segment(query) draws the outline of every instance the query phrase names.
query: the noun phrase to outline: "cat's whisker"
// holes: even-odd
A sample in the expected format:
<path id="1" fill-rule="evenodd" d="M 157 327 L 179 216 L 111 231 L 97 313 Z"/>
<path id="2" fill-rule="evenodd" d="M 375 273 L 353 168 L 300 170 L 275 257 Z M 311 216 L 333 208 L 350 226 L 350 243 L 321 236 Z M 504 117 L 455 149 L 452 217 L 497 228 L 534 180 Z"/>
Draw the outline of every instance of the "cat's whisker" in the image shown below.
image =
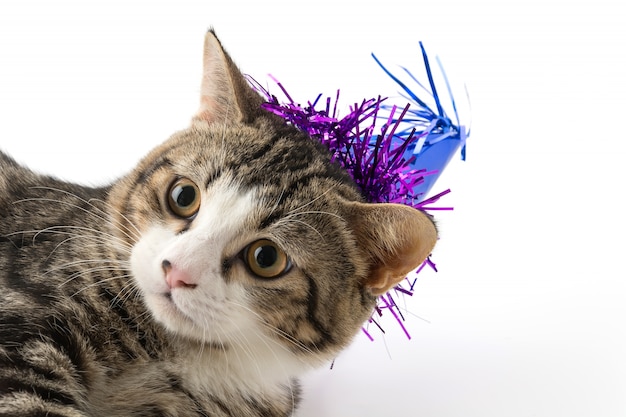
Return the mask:
<path id="1" fill-rule="evenodd" d="M 127 283 L 119 290 L 117 294 L 110 303 L 111 309 L 119 300 L 119 303 L 123 304 L 130 299 L 131 295 L 137 297 L 140 290 L 136 284 L 133 279 L 129 279 Z M 123 278 L 130 278 L 132 275 L 127 275 Z"/>
<path id="2" fill-rule="evenodd" d="M 329 188 L 319 195 L 306 203 L 300 206 L 293 209 L 286 213 L 287 215 L 292 214 L 301 210 L 310 205 L 323 198 L 335 188 L 336 188 L 337 184 L 332 184 Z"/>
<path id="3" fill-rule="evenodd" d="M 307 346 L 300 341 L 295 338 L 277 327 L 263 321 L 259 323 L 264 327 L 277 335 L 291 344 L 295 346 L 299 349 L 305 352 L 310 354 L 314 354 L 315 352 Z M 270 339 L 276 346 L 288 352 L 289 351 L 287 348 L 276 341 Z M 260 315 L 259 317 L 260 321 L 261 319 Z"/>
<path id="4" fill-rule="evenodd" d="M 305 211 L 301 212 L 292 212 L 285 216 L 286 220 L 292 217 L 303 215 L 312 214 L 316 215 L 317 214 L 327 215 L 335 217 L 339 219 L 343 219 L 340 215 L 333 213 L 325 211 Z"/>
<path id="5" fill-rule="evenodd" d="M 278 221 L 274 224 L 278 225 L 292 223 L 297 223 L 305 226 L 312 230 L 323 240 L 325 240 L 325 239 L 322 233 L 313 226 L 308 223 L 304 221 L 290 218 L 283 218 Z"/>
<path id="6" fill-rule="evenodd" d="M 80 272 L 93 272 L 110 270 L 113 271 L 128 271 L 128 266 L 122 265 L 120 261 L 114 260 L 92 259 L 87 259 L 85 260 L 80 260 L 69 262 L 47 269 L 43 274 L 45 276 L 61 270 L 67 269 L 78 266 L 86 265 L 101 264 L 101 266 L 94 266 L 91 268 L 81 270 Z M 68 280 L 61 284 L 62 287 L 73 279 L 72 276 L 76 274 L 72 274 Z"/>
<path id="7" fill-rule="evenodd" d="M 83 287 L 79 290 L 70 295 L 72 298 L 92 288 L 94 288 L 102 285 L 106 283 L 130 277 L 130 275 L 124 274 L 126 275 L 122 275 L 114 276 L 94 282 L 90 284 Z"/>
<path id="8" fill-rule="evenodd" d="M 280 195 L 275 200 L 274 204 L 270 210 L 269 213 L 268 217 L 271 217 L 275 212 L 280 205 L 285 194 L 285 189 L 281 190 Z"/>
<path id="9" fill-rule="evenodd" d="M 202 336 L 201 340 L 200 349 L 197 356 L 199 360 L 199 358 L 203 357 L 205 347 L 207 344 L 206 339 L 207 341 L 207 333 L 206 335 L 207 327 L 208 323 L 206 323 L 206 317 L 205 319 L 205 324 L 204 326 L 200 326 L 202 331 Z"/>
<path id="10" fill-rule="evenodd" d="M 289 352 L 286 347 L 274 340 L 266 337 L 263 334 L 260 339 L 261 341 L 273 356 L 285 375 L 289 375 L 278 355 L 272 348 L 269 343 L 270 342 L 281 350 Z M 236 333 L 242 336 L 245 343 L 240 343 L 239 346 L 245 346 L 244 353 L 250 358 L 250 362 L 256 365 L 259 376 L 262 380 L 264 376 L 260 368 L 257 364 L 259 363 L 254 351 L 246 346 L 251 346 L 246 335 L 243 331 L 241 331 Z M 287 386 L 291 400 L 292 411 L 296 409 L 296 403 L 297 397 L 294 390 L 292 380 L 289 378 Z M 238 303 L 230 302 L 233 304 L 242 307 L 255 315 L 259 320 L 262 317 L 247 307 Z M 267 323 L 261 322 L 261 324 L 273 331 L 279 330 L 272 326 L 268 325 Z M 238 339 L 240 338 L 233 335 L 233 338 Z M 238 356 L 238 358 L 241 363 L 241 359 Z"/>
<path id="11" fill-rule="evenodd" d="M 307 353 L 314 354 L 315 352 L 301 342 L 296 339 L 292 336 L 276 327 L 266 322 L 260 314 L 249 307 L 240 303 L 230 301 L 230 303 L 244 309 L 253 315 L 257 320 L 257 322 L 266 328 L 297 347 Z M 280 348 L 288 350 L 283 346 L 274 341 L 271 341 L 277 344 Z"/>
<path id="12" fill-rule="evenodd" d="M 212 317 L 202 316 L 203 321 L 202 325 L 196 325 L 202 329 L 201 348 L 199 353 L 198 351 L 198 358 L 202 357 L 206 348 L 208 347 L 209 356 L 211 357 L 218 354 L 212 346 L 215 342 L 219 346 L 227 346 L 221 335 L 224 331 L 219 321 L 216 321 L 213 312 L 210 313 Z M 217 327 L 217 331 L 212 335 L 218 340 L 214 340 L 207 335 L 207 331 L 212 327 Z M 223 359 L 227 370 L 229 366 L 230 355 L 223 355 Z M 217 359 L 215 360 L 222 360 L 221 358 Z"/>
<path id="13" fill-rule="evenodd" d="M 103 231 L 86 227 L 80 226 L 55 225 L 43 229 L 35 230 L 27 230 L 10 233 L 6 236 L 18 235 L 33 234 L 32 243 L 35 244 L 38 237 L 44 233 L 53 233 L 71 235 L 69 236 L 83 237 L 88 240 L 96 240 L 100 239 L 101 242 L 119 241 L 123 246 L 130 249 L 130 245 L 126 242 L 115 236 Z M 85 234 L 79 234 L 75 231 L 83 232 Z"/>
<path id="14" fill-rule="evenodd" d="M 92 275 L 97 272 L 111 272 L 115 273 L 126 272 L 126 270 L 121 268 L 101 267 L 96 267 L 92 268 L 85 269 L 81 271 L 73 273 L 68 279 L 59 285 L 60 288 L 69 284 L 69 283 L 78 279 Z M 104 279 L 100 279 L 95 281 L 95 285 L 104 281 Z M 131 276 L 127 274 L 123 274 L 126 276 Z M 116 279 L 120 277 L 116 276 Z"/>
<path id="15" fill-rule="evenodd" d="M 81 211 L 86 214 L 95 218 L 95 220 L 102 220 L 106 221 L 107 219 L 97 214 L 92 211 L 71 202 L 53 198 L 49 197 L 33 197 L 31 198 L 27 198 L 14 201 L 13 204 L 19 204 L 27 202 L 44 202 L 55 203 L 67 206 Z M 72 193 L 66 191 L 48 187 L 39 186 L 31 187 L 33 189 L 43 189 L 64 194 L 76 199 L 85 204 L 89 205 L 93 207 L 93 205 L 89 203 L 85 200 L 79 197 Z"/>
<path id="16" fill-rule="evenodd" d="M 206 334 L 206 330 L 213 326 L 217 327 L 216 335 L 218 344 L 223 346 L 227 346 L 227 345 L 222 338 L 221 335 L 224 331 L 219 321 L 220 320 L 210 320 L 206 317 L 203 317 L 203 322 L 202 329 L 203 337 L 201 343 L 203 350 L 206 345 L 210 345 L 214 343 L 214 341 L 207 338 Z M 225 367 L 227 369 L 229 369 L 230 363 L 230 355 L 224 355 Z M 238 358 L 239 362 L 242 362 L 238 356 L 237 350 L 234 350 L 235 354 Z M 213 353 L 213 349 L 209 349 L 209 352 Z"/>
<path id="17" fill-rule="evenodd" d="M 114 212 L 127 222 L 128 225 L 132 227 L 132 229 L 126 226 L 121 226 L 116 223 L 114 226 L 119 230 L 123 232 L 125 230 L 132 234 L 131 240 L 135 242 L 139 240 L 141 236 L 141 232 L 129 218 L 122 212 L 110 203 L 106 201 L 99 199 L 89 199 L 89 201 L 97 201 L 109 208 L 113 212 Z M 103 211 L 104 214 L 110 215 L 110 214 Z M 109 224 L 113 224 L 112 223 L 109 219 Z"/>
<path id="18" fill-rule="evenodd" d="M 320 352 L 315 344 L 312 345 L 316 347 L 317 352 L 304 344 L 292 336 L 276 327 L 266 323 L 261 324 L 266 328 L 304 352 L 312 355 Z M 276 341 L 271 340 L 275 344 L 286 351 L 289 350 L 283 346 Z"/>
<path id="19" fill-rule="evenodd" d="M 95 201 L 99 202 L 106 206 L 112 211 L 118 214 L 132 226 L 134 230 L 132 230 L 125 226 L 122 229 L 119 225 L 115 225 L 118 229 L 132 241 L 137 241 L 140 237 L 141 233 L 136 227 L 127 217 L 108 202 L 100 199 L 94 198 L 87 200 L 75 194 L 68 191 L 52 187 L 44 186 L 33 186 L 32 189 L 41 189 L 60 193 L 74 198 L 98 211 L 101 215 L 95 213 L 82 207 L 65 201 L 52 199 L 46 199 L 46 200 L 69 205 L 82 211 L 94 217 L 98 220 L 103 220 L 108 223 L 110 223 L 109 218 L 110 214 L 91 202 Z M 17 200 L 16 203 L 22 201 L 28 201 L 31 199 Z M 31 200 L 36 200 L 35 198 Z"/>
<path id="20" fill-rule="evenodd" d="M 284 374 L 289 375 L 286 369 L 283 365 L 278 355 L 269 343 L 270 342 L 276 347 L 280 350 L 288 352 L 288 350 L 282 344 L 278 343 L 270 338 L 265 337 L 265 335 L 261 335 L 260 339 L 263 344 L 268 350 L 272 355 L 281 368 Z M 252 362 L 256 364 L 258 363 L 255 353 L 251 348 L 245 350 Z M 242 331 L 239 332 L 243 338 L 246 342 L 246 346 L 250 346 L 246 334 Z M 257 366 L 260 378 L 264 377 L 263 376 L 261 369 Z M 266 324 L 265 327 L 269 327 Z M 293 395 L 293 392 L 290 393 Z"/>
<path id="21" fill-rule="evenodd" d="M 324 211 L 306 211 L 304 212 L 298 212 L 289 214 L 285 216 L 276 223 L 278 225 L 282 223 L 286 224 L 290 222 L 298 223 L 303 224 L 307 226 L 311 229 L 315 231 L 324 241 L 325 239 L 322 233 L 318 231 L 315 227 L 303 220 L 297 220 L 293 218 L 295 217 L 309 214 L 318 215 L 320 214 L 332 216 L 337 218 L 342 219 L 341 217 L 333 213 L 328 212 Z"/>
<path id="22" fill-rule="evenodd" d="M 257 359 L 254 352 L 251 347 L 252 346 L 248 337 L 243 331 L 238 331 L 233 333 L 231 337 L 239 341 L 238 346 L 242 351 L 250 360 L 248 363 L 252 363 L 255 367 L 258 375 L 262 378 L 263 375 Z M 241 358 L 237 352 L 237 358 L 243 367 L 243 362 Z M 229 316 L 228 320 L 232 323 L 234 327 L 236 326 L 233 320 Z"/>
<path id="23" fill-rule="evenodd" d="M 60 264 L 54 266 L 46 269 L 45 274 L 47 274 L 51 272 L 69 268 L 70 267 L 78 265 L 103 264 L 116 265 L 122 269 L 130 269 L 130 262 L 125 260 L 116 259 L 100 258 L 83 258 L 79 259 L 70 261 Z"/>
<path id="24" fill-rule="evenodd" d="M 84 268 L 79 271 L 73 273 L 63 282 L 58 287 L 63 287 L 72 281 L 84 276 L 98 272 L 104 272 L 108 271 L 113 272 L 125 272 L 129 271 L 129 265 L 124 261 L 112 259 L 82 259 L 75 261 L 67 262 L 63 264 L 48 268 L 44 271 L 42 276 L 48 275 L 58 271 L 78 267 L 85 265 L 92 265 L 92 268 Z"/>
<path id="25" fill-rule="evenodd" d="M 138 327 L 144 326 L 147 321 L 152 318 L 150 311 L 145 311 L 135 316 L 135 320 L 137 323 Z"/>
<path id="26" fill-rule="evenodd" d="M 218 322 L 213 324 L 215 324 L 217 328 L 217 343 L 224 345 L 225 343 L 221 335 L 223 331 L 222 325 Z M 231 367 L 230 361 L 234 359 L 231 354 L 227 355 L 223 355 L 224 361 L 224 368 L 228 371 Z M 234 355 L 238 358 L 236 358 L 241 364 L 238 351 L 234 349 Z M 203 339 L 203 343 L 210 345 L 214 341 Z M 209 328 L 211 325 L 205 317 L 205 328 Z"/>
<path id="27" fill-rule="evenodd" d="M 68 205 L 75 208 L 80 209 L 84 212 L 92 215 L 99 219 L 100 219 L 109 223 L 109 219 L 95 214 L 88 210 L 76 205 L 59 200 L 46 198 L 34 198 L 30 199 L 24 199 L 17 202 L 34 201 L 41 201 L 56 202 Z M 75 228 L 80 228 L 85 231 L 89 231 L 104 235 L 121 243 L 129 247 L 129 243 L 122 239 L 112 234 L 105 231 L 85 227 L 73 226 Z M 130 240 L 133 241 L 133 236 L 132 236 L 120 228 L 118 228 L 122 233 L 125 236 Z M 63 225 L 59 225 L 54 227 L 63 228 L 70 228 L 71 226 Z"/>
<path id="28" fill-rule="evenodd" d="M 45 262 L 48 262 L 56 252 L 58 250 L 64 245 L 70 244 L 73 240 L 79 239 L 83 239 L 87 236 L 81 235 L 74 235 L 76 236 L 71 236 L 63 240 L 53 248 L 49 255 L 46 257 Z M 98 247 L 98 245 L 83 245 L 83 247 Z"/>

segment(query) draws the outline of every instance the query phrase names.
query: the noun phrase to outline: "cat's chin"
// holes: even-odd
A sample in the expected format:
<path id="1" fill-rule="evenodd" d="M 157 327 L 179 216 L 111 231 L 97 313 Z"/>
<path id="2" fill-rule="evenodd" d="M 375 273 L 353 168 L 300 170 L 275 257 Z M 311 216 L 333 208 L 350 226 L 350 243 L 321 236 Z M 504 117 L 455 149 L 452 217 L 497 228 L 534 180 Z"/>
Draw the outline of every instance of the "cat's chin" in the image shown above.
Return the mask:
<path id="1" fill-rule="evenodd" d="M 177 338 L 181 338 L 200 343 L 204 345 L 226 348 L 227 344 L 224 335 L 219 335 L 214 331 L 210 330 L 209 326 L 201 326 L 195 322 L 193 318 L 188 315 L 181 309 L 176 304 L 171 293 L 164 293 L 160 294 L 149 294 L 144 297 L 148 307 L 156 321 L 163 325 L 168 331 L 171 334 Z"/>
<path id="2" fill-rule="evenodd" d="M 155 319 L 165 327 L 180 354 L 194 360 L 182 363 L 189 375 L 198 381 L 205 379 L 205 372 L 217 373 L 226 385 L 241 386 L 245 383 L 251 390 L 265 389 L 270 382 L 284 384 L 314 368 L 328 362 L 328 358 L 298 355 L 266 335 L 260 329 L 250 328 L 218 334 L 208 328 L 202 328 L 178 308 L 169 294 L 147 296 L 148 303 Z"/>
<path id="3" fill-rule="evenodd" d="M 172 333 L 181 336 L 188 338 L 199 339 L 195 333 L 203 334 L 192 319 L 177 307 L 172 297 L 171 293 L 163 293 L 161 294 L 153 294 L 145 295 L 146 302 L 154 318 L 163 325 Z"/>

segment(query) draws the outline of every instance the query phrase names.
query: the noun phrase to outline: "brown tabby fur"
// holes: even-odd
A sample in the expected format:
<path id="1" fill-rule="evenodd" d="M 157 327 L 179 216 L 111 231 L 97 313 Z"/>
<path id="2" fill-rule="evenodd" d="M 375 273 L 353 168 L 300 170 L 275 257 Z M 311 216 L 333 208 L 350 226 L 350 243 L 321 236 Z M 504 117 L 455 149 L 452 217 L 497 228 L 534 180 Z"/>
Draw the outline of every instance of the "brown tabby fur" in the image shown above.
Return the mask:
<path id="1" fill-rule="evenodd" d="M 330 155 L 320 144 L 259 108 L 263 100 L 251 90 L 211 30 L 206 36 L 201 105 L 189 128 L 177 133 L 142 160 L 134 171 L 108 187 L 90 188 L 35 174 L 0 151 L 0 416 L 137 416 L 291 416 L 300 396 L 296 378 L 305 370 L 328 362 L 349 343 L 372 312 L 377 295 L 385 292 L 425 259 L 435 244 L 437 231 L 427 215 L 407 207 L 385 204 L 366 204 L 348 175 L 330 161 Z M 164 275 L 138 273 L 137 260 L 144 251 L 166 241 L 187 242 L 184 253 L 201 264 L 212 257 L 218 260 L 207 267 L 220 279 L 199 282 L 197 288 L 172 289 L 181 300 L 195 300 L 206 285 L 215 285 L 225 296 L 206 294 L 205 326 L 194 324 L 184 331 L 150 305 L 146 284 L 163 285 Z M 258 279 L 247 270 L 238 254 L 251 240 L 269 238 L 285 251 L 294 267 L 276 279 Z M 178 177 L 191 178 L 201 190 L 202 204 L 197 218 L 181 219 L 167 209 L 167 187 Z M 222 225 L 221 219 L 204 226 L 209 211 L 222 214 L 229 225 L 215 238 L 212 233 Z M 220 328 L 224 317 L 248 317 L 241 328 Z M 228 205 L 243 200 L 249 209 Z M 194 234 L 203 237 L 195 242 L 183 240 Z M 153 238 L 155 229 L 165 238 Z"/>

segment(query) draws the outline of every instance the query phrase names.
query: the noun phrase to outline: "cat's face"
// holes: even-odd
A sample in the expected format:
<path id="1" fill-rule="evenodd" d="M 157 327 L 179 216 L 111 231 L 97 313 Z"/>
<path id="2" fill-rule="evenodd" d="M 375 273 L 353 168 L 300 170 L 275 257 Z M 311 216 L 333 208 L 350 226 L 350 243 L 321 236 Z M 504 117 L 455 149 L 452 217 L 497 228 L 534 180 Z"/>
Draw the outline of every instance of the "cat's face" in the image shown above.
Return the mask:
<path id="1" fill-rule="evenodd" d="M 343 173 L 328 163 L 328 156 L 308 138 L 289 129 L 278 133 L 269 123 L 264 128 L 195 123 L 195 127 L 175 136 L 145 160 L 123 210 L 139 230 L 139 237 L 133 246 L 131 260 L 132 272 L 154 317 L 174 333 L 226 348 L 247 338 L 283 345 L 296 352 L 326 348 L 328 344 L 343 346 L 372 310 L 374 298 L 361 283 L 367 274 L 361 254 L 347 220 L 352 202 L 361 198 Z M 259 144 L 264 153 L 258 155 Z"/>
<path id="2" fill-rule="evenodd" d="M 397 283 L 429 254 L 436 240 L 435 226 L 424 214 L 405 206 L 365 204 L 349 176 L 331 162 L 328 152 L 315 141 L 260 110 L 261 99 L 248 86 L 210 32 L 205 47 L 205 72 L 201 107 L 190 128 L 180 132 L 149 154 L 131 175 L 127 176 L 112 190 L 110 200 L 118 212 L 113 218 L 119 238 L 132 245 L 131 261 L 133 277 L 150 312 L 170 333 L 225 351 L 237 348 L 269 350 L 277 361 L 286 356 L 305 359 L 311 364 L 330 359 L 353 338 L 374 307 L 375 297 Z"/>

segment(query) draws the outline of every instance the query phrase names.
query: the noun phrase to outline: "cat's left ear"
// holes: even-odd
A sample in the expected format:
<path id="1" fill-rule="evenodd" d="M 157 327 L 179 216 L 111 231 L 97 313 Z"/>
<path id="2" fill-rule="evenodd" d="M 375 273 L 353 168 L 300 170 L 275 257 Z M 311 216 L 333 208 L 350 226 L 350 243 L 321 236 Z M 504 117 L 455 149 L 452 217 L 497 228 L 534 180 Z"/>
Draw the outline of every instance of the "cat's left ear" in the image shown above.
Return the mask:
<path id="1" fill-rule="evenodd" d="M 351 207 L 351 222 L 359 245 L 369 258 L 369 270 L 365 285 L 373 295 L 380 295 L 385 293 L 403 280 L 407 274 L 419 267 L 430 254 L 437 240 L 437 230 L 433 221 L 424 213 L 416 209 L 404 205 L 379 203 L 375 204 L 354 203 Z"/>
<path id="2" fill-rule="evenodd" d="M 205 36 L 203 59 L 203 73 L 201 87 L 200 107 L 194 119 L 211 123 L 217 122 L 229 124 L 240 122 L 247 122 L 253 120 L 259 112 L 263 99 L 251 88 L 243 75 L 223 48 L 214 31 L 210 29 Z"/>

